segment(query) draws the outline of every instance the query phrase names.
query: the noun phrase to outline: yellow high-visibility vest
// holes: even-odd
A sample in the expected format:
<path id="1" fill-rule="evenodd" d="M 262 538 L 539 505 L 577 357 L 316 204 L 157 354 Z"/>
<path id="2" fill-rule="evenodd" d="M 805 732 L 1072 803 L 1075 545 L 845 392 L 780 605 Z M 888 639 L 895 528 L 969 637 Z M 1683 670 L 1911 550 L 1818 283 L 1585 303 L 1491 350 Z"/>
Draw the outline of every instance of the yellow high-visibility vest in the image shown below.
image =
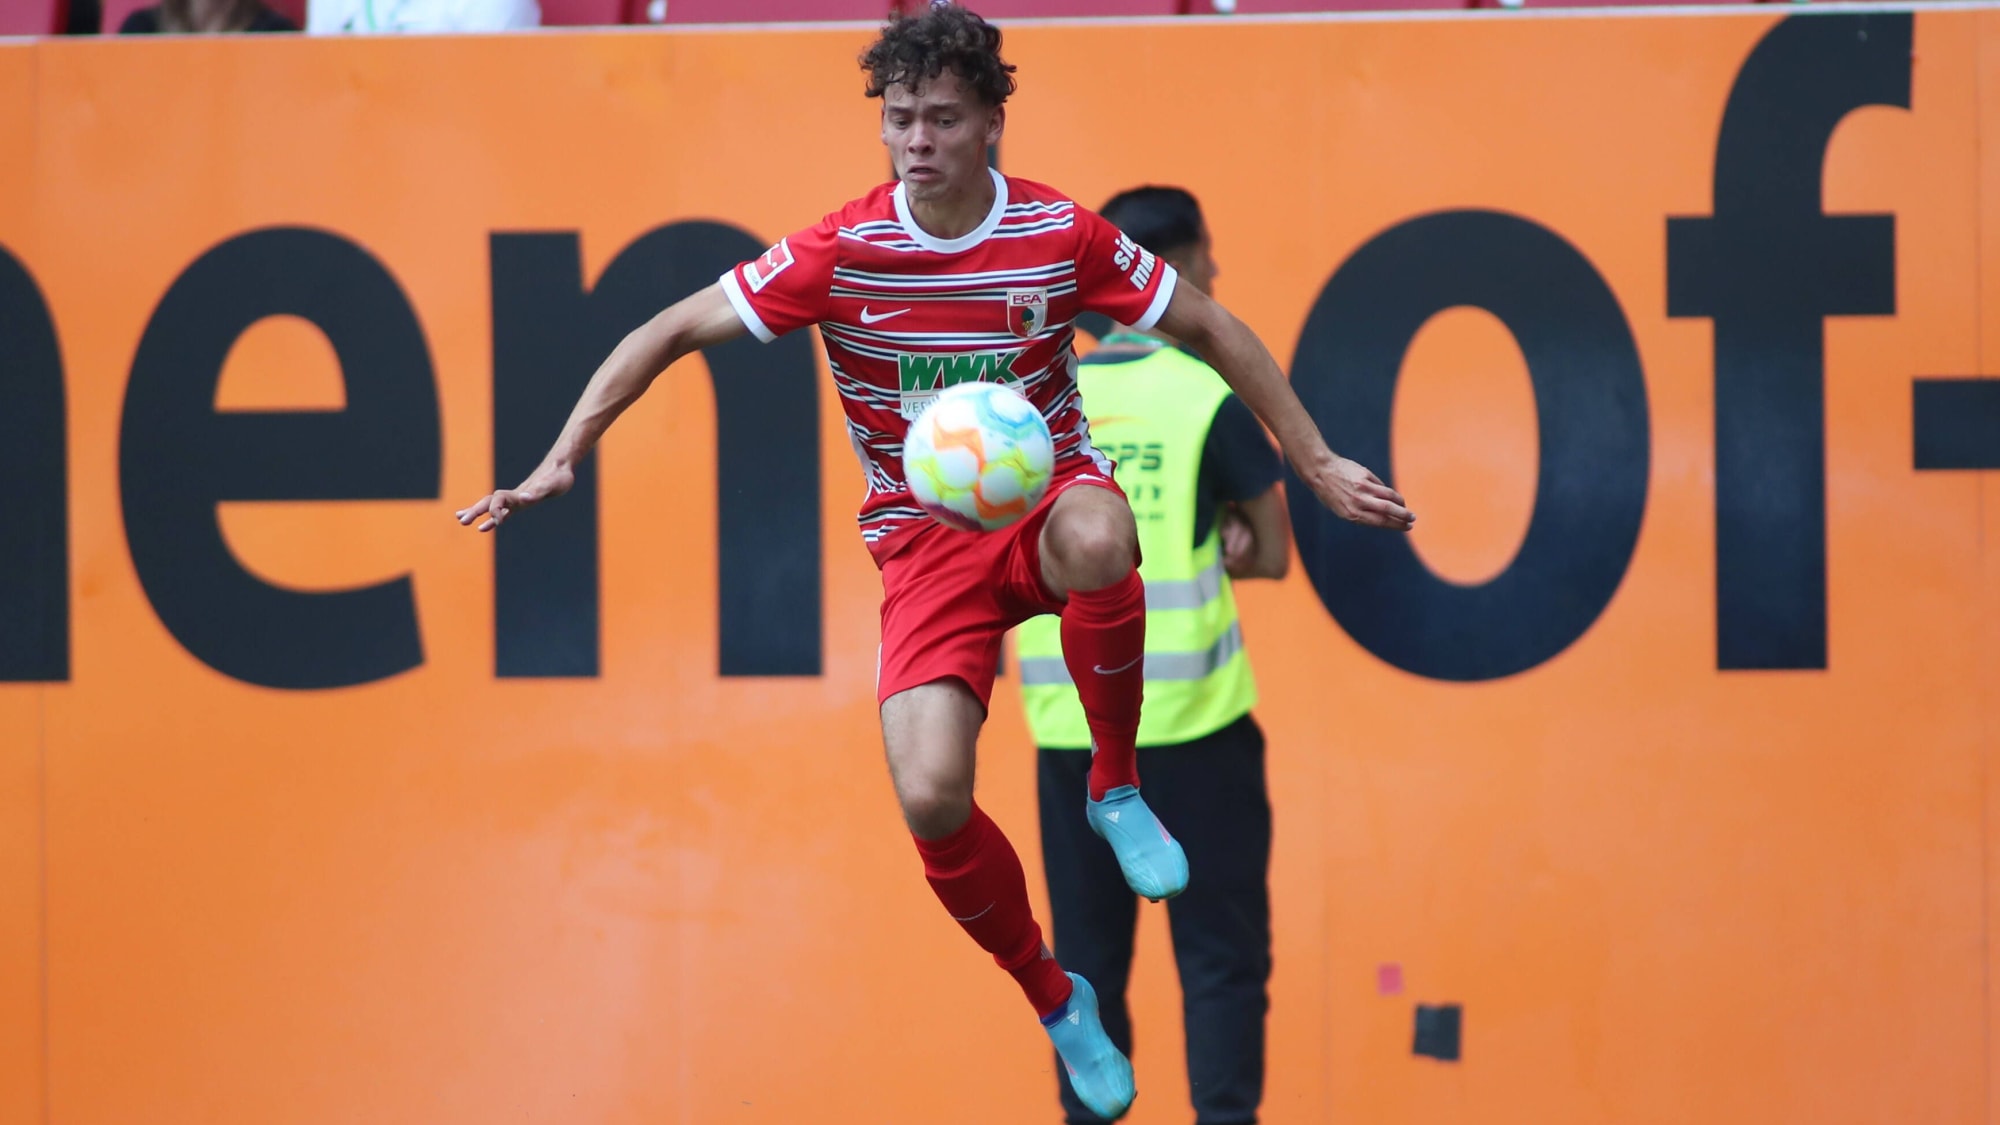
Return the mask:
<path id="1" fill-rule="evenodd" d="M 1144 700 L 1139 745 L 1166 745 L 1186 742 L 1220 730 L 1249 712 L 1256 702 L 1255 683 L 1243 644 L 1232 588 L 1221 559 L 1218 518 L 1200 544 L 1193 543 L 1202 454 L 1213 419 L 1231 390 L 1212 368 L 1175 348 L 1162 346 L 1149 355 L 1120 362 L 1081 365 L 1078 377 L 1093 443 L 1117 463 L 1115 478 L 1127 495 L 1137 519 L 1147 611 Z M 1038 747 L 1088 749 L 1091 735 L 1061 652 L 1059 618 L 1046 614 L 1021 624 L 1015 635 L 1026 716 Z"/>

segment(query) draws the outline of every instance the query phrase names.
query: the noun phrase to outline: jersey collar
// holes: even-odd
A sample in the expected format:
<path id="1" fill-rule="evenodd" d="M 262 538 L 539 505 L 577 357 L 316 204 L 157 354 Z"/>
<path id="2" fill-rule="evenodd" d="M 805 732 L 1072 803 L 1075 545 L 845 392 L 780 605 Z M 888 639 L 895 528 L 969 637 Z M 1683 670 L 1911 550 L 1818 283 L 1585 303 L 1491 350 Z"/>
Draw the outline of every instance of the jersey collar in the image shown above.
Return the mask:
<path id="1" fill-rule="evenodd" d="M 1007 181 L 997 170 L 989 168 L 995 189 L 994 201 L 988 214 L 978 227 L 959 238 L 947 240 L 938 238 L 924 231 L 911 214 L 904 185 L 899 182 L 893 192 L 893 201 L 898 221 L 910 238 L 927 250 L 940 253 L 957 253 L 970 249 L 984 241 L 998 226 L 1005 212 L 1008 201 Z"/>

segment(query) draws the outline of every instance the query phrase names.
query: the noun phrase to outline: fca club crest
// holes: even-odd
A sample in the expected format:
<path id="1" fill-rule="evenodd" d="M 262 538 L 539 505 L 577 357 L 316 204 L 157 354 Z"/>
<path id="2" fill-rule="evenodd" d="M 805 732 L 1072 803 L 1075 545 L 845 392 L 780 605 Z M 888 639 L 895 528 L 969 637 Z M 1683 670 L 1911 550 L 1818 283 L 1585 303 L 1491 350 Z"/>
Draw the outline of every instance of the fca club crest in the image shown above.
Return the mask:
<path id="1" fill-rule="evenodd" d="M 1023 338 L 1031 338 L 1040 333 L 1048 324 L 1048 298 L 1046 289 L 1010 290 L 1006 294 L 1008 328 L 1013 335 Z"/>

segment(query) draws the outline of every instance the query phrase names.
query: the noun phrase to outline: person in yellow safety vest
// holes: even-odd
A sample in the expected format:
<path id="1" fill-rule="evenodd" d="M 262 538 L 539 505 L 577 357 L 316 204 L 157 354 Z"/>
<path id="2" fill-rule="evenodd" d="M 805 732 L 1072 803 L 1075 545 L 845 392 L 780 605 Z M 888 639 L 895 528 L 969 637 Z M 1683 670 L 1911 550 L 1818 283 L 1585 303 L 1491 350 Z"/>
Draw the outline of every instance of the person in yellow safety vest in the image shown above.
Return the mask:
<path id="1" fill-rule="evenodd" d="M 1257 697 L 1231 587 L 1233 578 L 1281 578 L 1289 567 L 1290 531 L 1280 479 L 1283 465 L 1258 421 L 1215 371 L 1163 333 L 1118 327 L 1083 361 L 1078 376 L 1093 443 L 1116 462 L 1116 475 L 1138 518 L 1147 619 L 1139 758 L 1147 801 L 1184 845 L 1192 870 L 1187 890 L 1167 904 L 1182 992 L 1187 1064 L 1197 1125 L 1254 1124 L 1262 1097 L 1271 949 L 1268 885 L 1271 827 L 1262 733 L 1250 714 Z M 1024 704 L 1038 751 L 1041 832 L 1057 960 L 1096 985 L 1106 1032 L 1129 1055 L 1133 1041 L 1126 996 L 1138 908 L 1111 851 L 1094 838 L 1076 794 L 1087 785 L 1091 738 L 1062 657 L 1058 618 L 1044 615 L 1022 625 L 1015 636 Z M 1183 281 L 1208 293 L 1217 275 L 1210 237 L 1196 198 L 1178 187 L 1142 187 L 1114 196 L 1101 213 L 1140 246 L 1173 264 Z M 1102 1121 L 1081 1104 L 1057 1065 L 1061 1101 L 1070 1124 Z"/>

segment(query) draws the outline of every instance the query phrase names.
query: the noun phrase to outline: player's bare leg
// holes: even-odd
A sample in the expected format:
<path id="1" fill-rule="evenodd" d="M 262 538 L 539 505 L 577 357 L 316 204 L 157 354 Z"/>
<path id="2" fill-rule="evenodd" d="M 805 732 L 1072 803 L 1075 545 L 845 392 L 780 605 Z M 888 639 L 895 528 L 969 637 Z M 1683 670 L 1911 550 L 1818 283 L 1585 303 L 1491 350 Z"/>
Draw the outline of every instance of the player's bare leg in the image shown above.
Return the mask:
<path id="1" fill-rule="evenodd" d="M 1103 1118 L 1116 1119 L 1129 1107 L 1134 1095 L 1131 1066 L 1103 1031 L 1089 983 L 1062 971 L 1047 948 L 1030 907 L 1023 868 L 1011 844 L 973 800 L 977 739 L 986 712 L 970 688 L 955 678 L 935 681 L 894 694 L 882 704 L 881 717 L 886 753 L 899 804 L 924 863 L 927 880 L 951 916 L 1013 976 L 1035 1008 L 1065 1064 L 1080 1099 Z"/>
<path id="2" fill-rule="evenodd" d="M 1137 526 L 1127 501 L 1112 490 L 1085 485 L 1069 488 L 1057 498 L 1043 527 L 1039 547 L 1043 580 L 1052 592 L 1067 599 L 1061 625 L 1064 659 L 1084 709 L 1093 744 L 1087 811 L 1089 823 L 1112 847 L 1130 888 L 1155 902 L 1185 890 L 1188 873 L 1186 854 L 1147 807 L 1138 789 L 1136 750 L 1144 676 L 1145 609 L 1143 584 L 1138 576 Z"/>
<path id="3" fill-rule="evenodd" d="M 881 705 L 881 718 L 886 754 L 898 801 L 911 833 L 920 840 L 940 840 L 959 830 L 972 815 L 976 767 L 976 741 L 986 713 L 970 689 L 956 679 L 942 679 L 895 694 Z"/>

